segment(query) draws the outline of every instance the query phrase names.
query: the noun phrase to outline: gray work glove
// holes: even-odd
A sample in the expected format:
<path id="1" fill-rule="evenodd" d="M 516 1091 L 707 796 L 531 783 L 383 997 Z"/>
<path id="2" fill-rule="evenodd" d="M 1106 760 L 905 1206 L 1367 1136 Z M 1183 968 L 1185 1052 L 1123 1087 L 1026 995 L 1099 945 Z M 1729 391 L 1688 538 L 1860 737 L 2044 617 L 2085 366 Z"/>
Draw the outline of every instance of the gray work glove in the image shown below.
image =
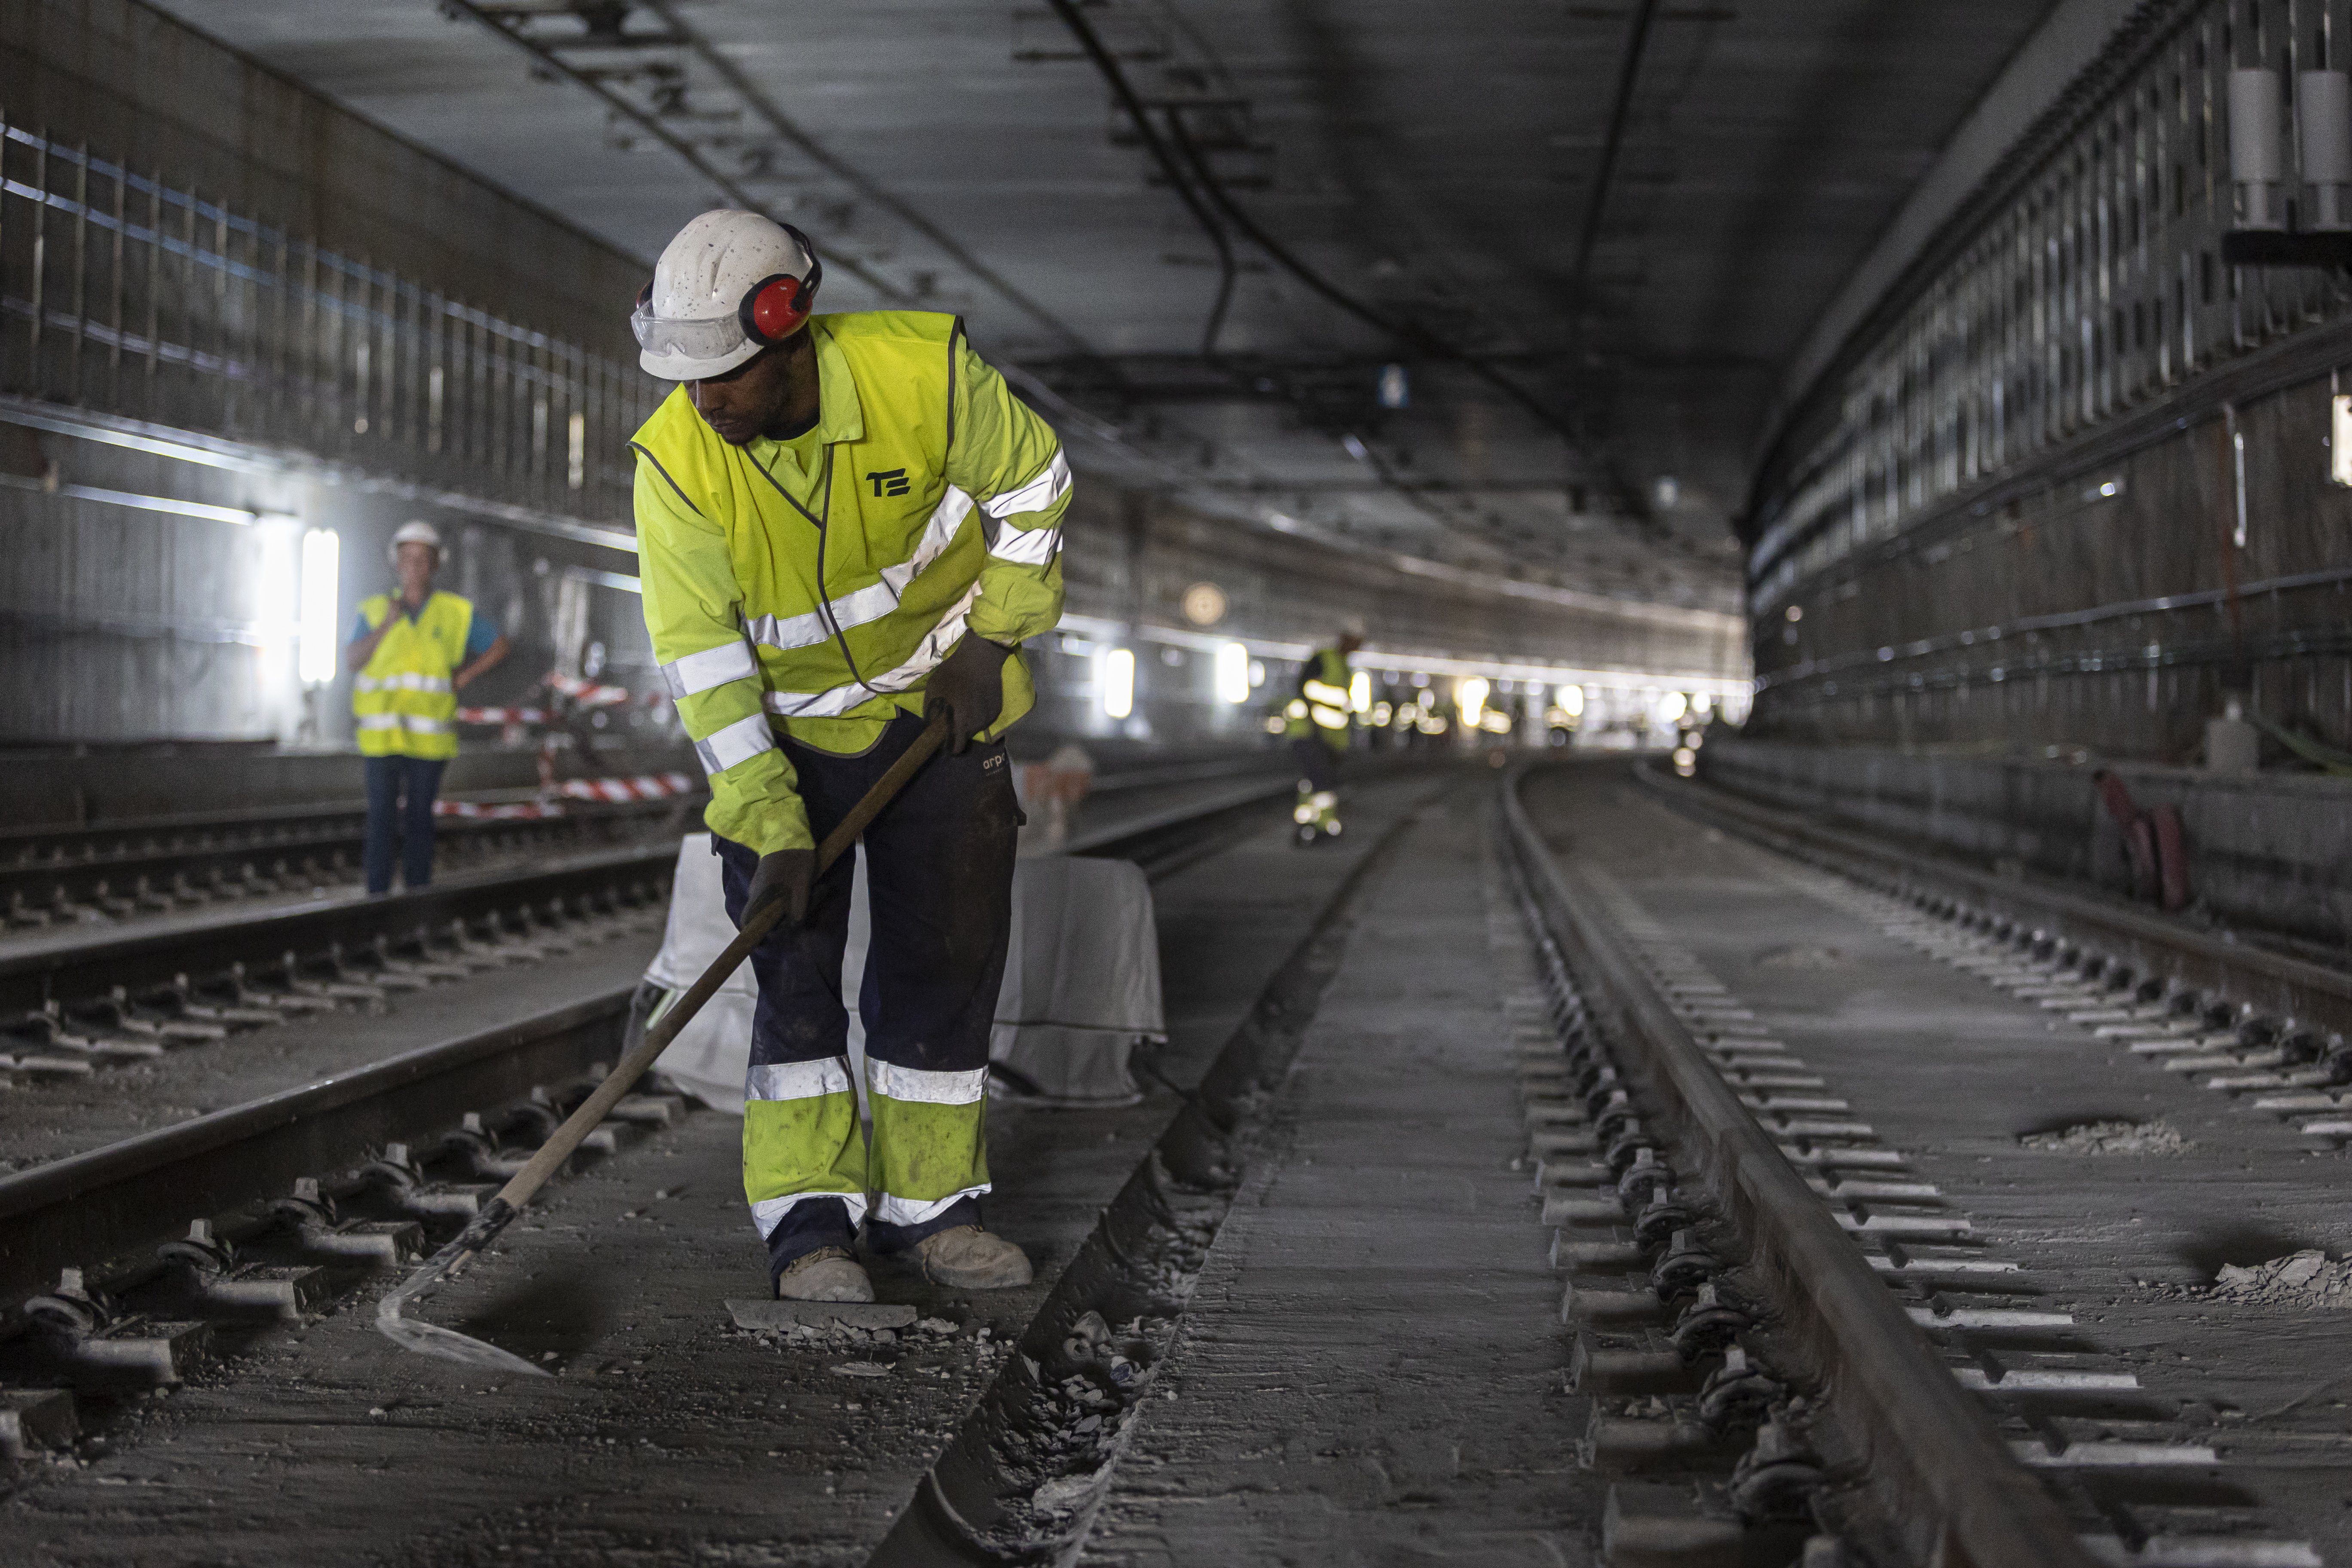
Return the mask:
<path id="1" fill-rule="evenodd" d="M 796 929 L 805 918 L 811 897 L 816 852 L 812 848 L 793 848 L 775 852 L 761 858 L 747 890 L 741 923 L 748 926 L 763 908 L 781 900 L 785 906 L 780 925 Z"/>
<path id="2" fill-rule="evenodd" d="M 973 738 L 994 724 L 1003 709 L 1003 666 L 1013 650 L 968 632 L 941 664 L 931 671 L 925 684 L 925 720 L 945 709 L 950 717 L 949 745 L 954 755 L 965 752 Z"/>

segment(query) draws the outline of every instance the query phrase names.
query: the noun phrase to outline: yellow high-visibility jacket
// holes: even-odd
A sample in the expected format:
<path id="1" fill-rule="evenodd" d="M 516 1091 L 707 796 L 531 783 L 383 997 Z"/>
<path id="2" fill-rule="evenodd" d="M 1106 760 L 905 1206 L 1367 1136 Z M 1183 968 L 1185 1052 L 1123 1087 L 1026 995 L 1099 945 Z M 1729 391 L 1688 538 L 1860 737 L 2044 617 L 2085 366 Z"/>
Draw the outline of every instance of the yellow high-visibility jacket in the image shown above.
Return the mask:
<path id="1" fill-rule="evenodd" d="M 1334 750 L 1346 751 L 1350 744 L 1349 686 L 1351 678 L 1348 658 L 1335 647 L 1326 647 L 1308 657 L 1303 671 L 1299 693 L 1285 707 L 1286 735 L 1292 739 L 1316 734 Z"/>
<path id="2" fill-rule="evenodd" d="M 471 602 L 455 595 L 434 591 L 413 619 L 402 614 L 354 679 L 352 703 L 359 751 L 365 756 L 404 755 L 445 762 L 457 755 L 457 698 L 451 677 L 462 663 L 473 616 Z M 376 595 L 362 600 L 358 609 L 372 632 L 394 613 L 391 595 Z"/>
<path id="3" fill-rule="evenodd" d="M 645 616 L 664 679 L 712 783 L 709 830 L 764 854 L 814 844 L 791 765 L 776 745 L 777 730 L 814 749 L 852 755 L 872 745 L 896 712 L 921 712 L 924 679 L 967 632 L 1011 646 L 1051 629 L 1061 616 L 1060 527 L 1072 481 L 1056 436 L 969 346 L 959 318 L 929 312 L 880 311 L 817 316 L 810 323 L 821 385 L 818 426 L 793 441 L 729 446 L 677 388 L 636 434 L 635 498 Z M 1004 705 L 991 739 L 1033 707 L 1034 688 L 1017 656 L 1003 661 Z"/>

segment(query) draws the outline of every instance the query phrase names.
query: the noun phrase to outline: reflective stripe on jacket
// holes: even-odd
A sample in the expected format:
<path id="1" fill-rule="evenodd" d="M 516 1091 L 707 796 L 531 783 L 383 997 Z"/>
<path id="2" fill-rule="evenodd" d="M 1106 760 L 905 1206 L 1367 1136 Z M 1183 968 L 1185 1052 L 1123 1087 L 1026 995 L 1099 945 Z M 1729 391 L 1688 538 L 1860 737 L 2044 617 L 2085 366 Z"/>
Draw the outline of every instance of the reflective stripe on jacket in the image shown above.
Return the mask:
<path id="1" fill-rule="evenodd" d="M 664 679 L 712 783 L 709 828 L 763 854 L 813 843 L 790 765 L 775 743 L 779 727 L 800 743 L 846 755 L 871 746 L 896 711 L 920 712 L 924 679 L 967 631 L 1012 646 L 1052 628 L 1061 615 L 1060 527 L 1072 480 L 1056 437 L 969 347 L 958 318 L 928 312 L 879 311 L 815 317 L 810 326 L 819 374 L 819 425 L 806 437 L 730 447 L 677 388 L 638 432 L 635 497 L 646 618 Z M 992 738 L 1034 705 L 1034 687 L 1018 657 L 1003 662 L 1004 704 Z"/>
<path id="2" fill-rule="evenodd" d="M 446 761 L 457 755 L 457 698 L 451 676 L 461 666 L 474 611 L 468 600 L 454 595 L 435 591 L 413 618 L 402 612 L 354 679 L 352 701 L 359 751 L 368 756 L 402 755 Z M 363 600 L 358 608 L 372 632 L 394 613 L 392 595 L 377 595 Z"/>
<path id="3" fill-rule="evenodd" d="M 1347 749 L 1350 739 L 1349 691 L 1350 673 L 1346 657 L 1335 647 L 1326 647 L 1310 656 L 1303 670 L 1299 694 L 1286 706 L 1286 735 L 1293 739 L 1316 734 L 1335 749 Z"/>

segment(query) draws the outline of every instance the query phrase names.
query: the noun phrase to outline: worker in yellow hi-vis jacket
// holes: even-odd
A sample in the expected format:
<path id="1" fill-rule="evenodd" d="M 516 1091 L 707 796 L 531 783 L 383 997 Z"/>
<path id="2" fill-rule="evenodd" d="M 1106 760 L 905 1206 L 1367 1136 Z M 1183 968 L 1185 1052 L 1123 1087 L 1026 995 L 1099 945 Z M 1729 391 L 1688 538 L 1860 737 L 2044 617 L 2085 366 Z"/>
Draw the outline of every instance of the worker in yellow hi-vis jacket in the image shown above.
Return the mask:
<path id="1" fill-rule="evenodd" d="M 1059 530 L 1071 480 L 1057 437 L 971 348 L 957 317 L 908 310 L 812 315 L 822 268 L 805 236 L 757 214 L 715 210 L 691 220 L 667 247 L 632 319 L 647 374 L 680 383 L 637 434 L 635 498 L 646 621 L 666 681 L 711 781 L 710 826 L 731 919 L 781 899 L 787 917 L 751 958 L 759 984 L 743 1136 L 745 1190 L 780 1298 L 872 1300 L 855 1247 L 911 1252 L 929 1278 L 967 1289 L 1027 1284 L 1032 1268 L 1019 1247 L 982 1228 L 988 1041 L 1007 951 L 1018 805 L 1001 734 L 1034 702 L 1018 645 L 1056 625 L 1063 602 Z M 951 740 L 864 833 L 873 930 L 862 991 L 872 1147 L 861 1136 L 840 985 L 853 874 L 848 857 L 814 882 L 814 847 L 940 710 L 951 715 Z"/>
<path id="2" fill-rule="evenodd" d="M 1302 666 L 1298 691 L 1285 707 L 1285 731 L 1301 768 L 1294 815 L 1296 841 L 1302 846 L 1338 837 L 1343 829 L 1337 807 L 1339 762 L 1349 748 L 1352 676 L 1349 661 L 1363 642 L 1353 631 L 1343 634 L 1336 644 L 1313 651 Z"/>

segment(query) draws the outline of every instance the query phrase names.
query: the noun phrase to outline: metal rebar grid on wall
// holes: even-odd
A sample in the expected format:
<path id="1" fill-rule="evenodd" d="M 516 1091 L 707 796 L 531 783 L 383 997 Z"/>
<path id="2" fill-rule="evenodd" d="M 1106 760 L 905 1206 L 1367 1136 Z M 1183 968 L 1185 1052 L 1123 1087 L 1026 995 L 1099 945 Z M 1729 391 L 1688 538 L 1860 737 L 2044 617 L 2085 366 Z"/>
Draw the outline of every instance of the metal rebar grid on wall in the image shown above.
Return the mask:
<path id="1" fill-rule="evenodd" d="M 0 394 L 284 448 L 499 500 L 586 519 L 626 520 L 632 474 L 625 444 L 664 391 L 625 363 L 473 306 L 420 279 L 404 276 L 173 184 L 163 169 L 140 171 L 0 119 Z"/>

